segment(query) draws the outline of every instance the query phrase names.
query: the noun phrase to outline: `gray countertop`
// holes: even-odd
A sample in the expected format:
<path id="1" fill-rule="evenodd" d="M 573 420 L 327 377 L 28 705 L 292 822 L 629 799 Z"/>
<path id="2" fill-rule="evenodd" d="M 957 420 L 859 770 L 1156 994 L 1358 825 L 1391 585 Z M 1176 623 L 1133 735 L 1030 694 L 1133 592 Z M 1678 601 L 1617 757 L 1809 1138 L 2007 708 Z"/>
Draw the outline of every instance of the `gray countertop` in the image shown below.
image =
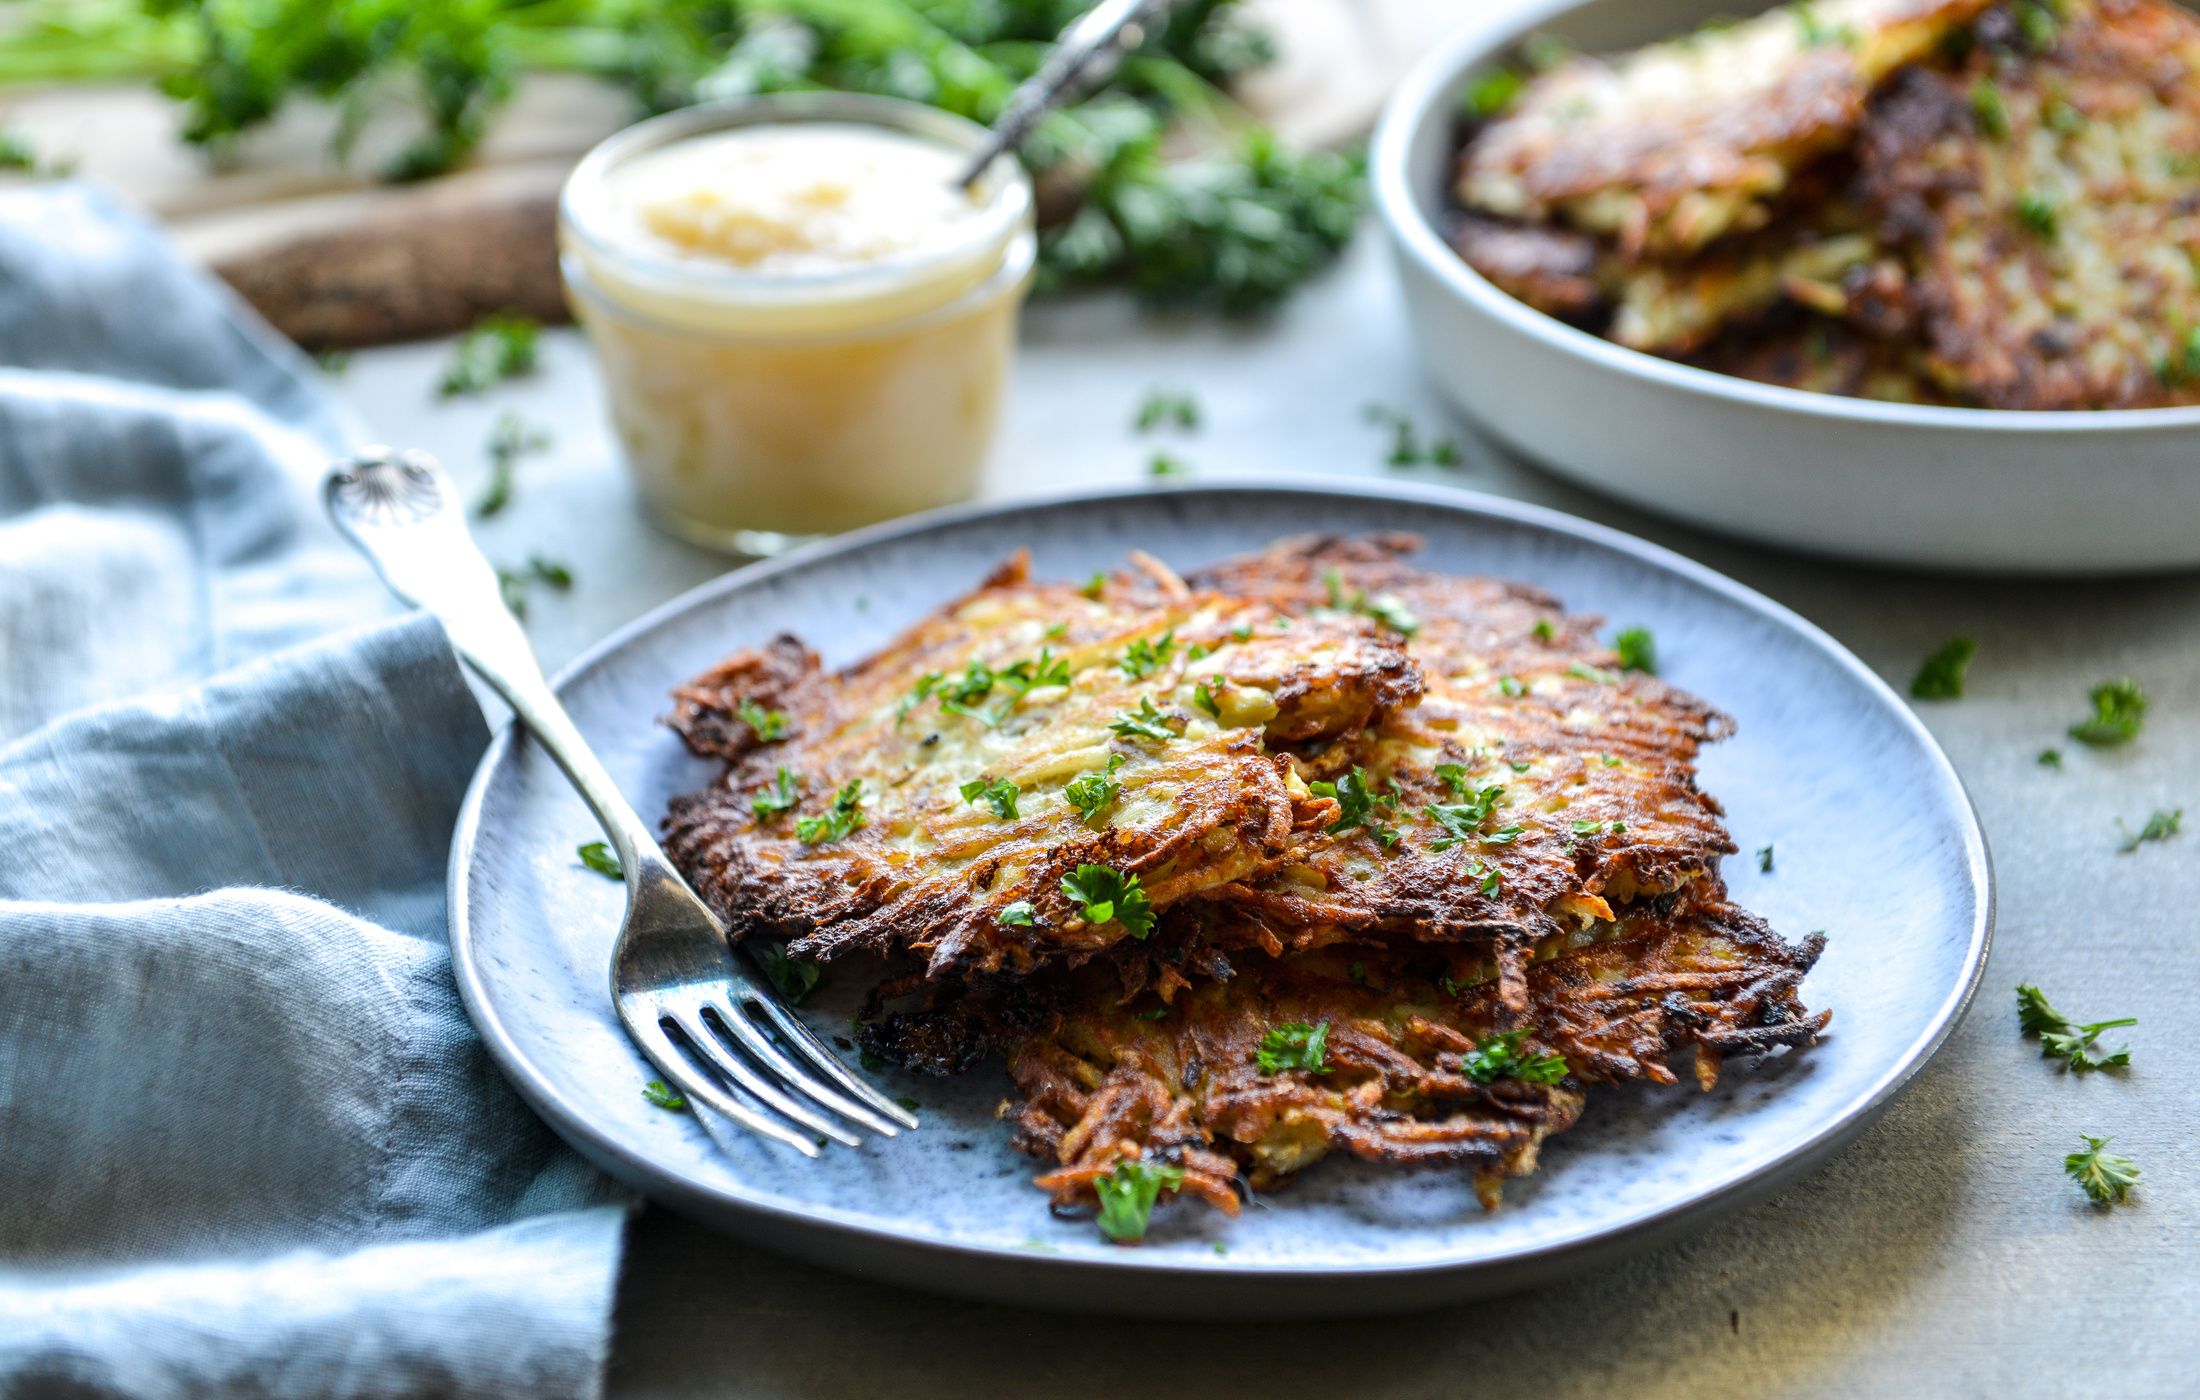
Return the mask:
<path id="1" fill-rule="evenodd" d="M 2200 1395 L 2200 1173 L 2192 1164 L 2200 1054 L 2182 1022 L 2200 1003 L 2200 831 L 2119 855 L 2116 823 L 2183 806 L 2200 829 L 2200 576 L 2093 583 L 1936 578 L 1785 557 L 1705 536 L 1569 488 L 1481 440 L 1443 408 L 1414 362 L 1384 251 L 1370 229 L 1341 268 L 1270 323 L 1239 328 L 1151 319 L 1112 299 L 1036 307 L 1027 318 L 1012 411 L 984 488 L 992 498 L 1143 480 L 1157 445 L 1208 475 L 1402 476 L 1542 502 L 1670 545 L 1750 584 L 1813 619 L 1900 687 L 1924 656 L 1957 632 L 1979 639 L 1967 699 L 1921 708 L 1971 789 L 1993 848 L 2000 919 L 1982 996 L 1946 1048 L 1878 1125 L 1801 1186 L 1616 1269 L 1489 1303 L 1335 1327 L 1132 1323 L 976 1305 L 867 1283 L 757 1252 L 652 1208 L 638 1219 L 620 1293 L 613 1396 L 1089 1394 L 1632 1396 L 2092 1396 L 2121 1400 Z M 630 508 L 584 344 L 566 331 L 548 337 L 542 374 L 475 400 L 438 404 L 429 397 L 442 346 L 362 353 L 336 384 L 378 437 L 435 450 L 463 481 L 479 480 L 490 423 L 506 409 L 554 431 L 554 449 L 523 464 L 512 507 L 480 531 L 492 558 L 555 557 L 573 568 L 575 588 L 534 601 L 530 629 L 553 667 L 633 615 L 727 568 L 726 562 L 657 535 Z M 2011 989 L 2034 980 L 2067 1009 L 2092 1017 L 2136 1015 L 2131 1072 L 2072 1079 L 2018 1037 Z M 2095 754 L 2060 739 L 2095 681 L 2125 673 L 2143 680 L 2154 706 L 2143 737 L 2124 751 Z M 2079 1131 L 2111 1135 L 2146 1173 L 2132 1204 L 2107 1212 L 2088 1207 L 2059 1170 Z M 1384 467 L 1387 436 L 1361 417 L 1369 402 L 1398 409 L 1465 447 L 1463 469 Z M 1138 400 L 1154 385 L 1192 390 L 1204 415 L 1198 434 L 1164 441 L 1130 431 Z M 2059 773 L 2034 760 L 2057 743 L 2069 754 Z M 1781 470 L 1779 443 L 1767 441 L 1765 470 Z"/>

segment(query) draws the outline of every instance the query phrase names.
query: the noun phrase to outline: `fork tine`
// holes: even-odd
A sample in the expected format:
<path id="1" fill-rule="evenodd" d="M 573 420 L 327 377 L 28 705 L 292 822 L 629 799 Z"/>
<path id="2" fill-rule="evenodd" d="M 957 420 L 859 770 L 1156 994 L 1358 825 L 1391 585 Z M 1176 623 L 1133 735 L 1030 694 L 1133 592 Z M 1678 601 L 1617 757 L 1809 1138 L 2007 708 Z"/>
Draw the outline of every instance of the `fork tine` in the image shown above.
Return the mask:
<path id="1" fill-rule="evenodd" d="M 724 1026 L 751 1054 L 780 1075 L 785 1082 L 824 1106 L 886 1137 L 896 1137 L 901 1130 L 884 1118 L 813 1078 L 784 1054 L 763 1031 L 737 1012 L 733 1015 L 720 1017 Z"/>
<path id="2" fill-rule="evenodd" d="M 716 1014 L 721 1022 L 729 1021 L 728 1014 L 706 1000 L 696 1003 L 687 1017 L 674 1019 L 686 1038 L 711 1066 L 747 1092 L 814 1132 L 850 1147 L 861 1146 L 861 1140 L 833 1120 L 784 1092 L 776 1082 L 731 1051 L 707 1023 L 702 1013 L 706 1009 Z"/>
<path id="3" fill-rule="evenodd" d="M 818 1040 L 810 1028 L 774 999 L 758 993 L 748 993 L 748 1003 L 760 1010 L 782 1034 L 790 1046 L 822 1074 L 853 1098 L 910 1129 L 920 1127 L 915 1115 L 860 1078 Z"/>
<path id="4" fill-rule="evenodd" d="M 742 1127 L 787 1146 L 813 1159 L 821 1154 L 813 1138 L 805 1136 L 738 1101 L 691 1066 L 685 1056 L 657 1024 L 644 1025 L 638 1020 L 627 1025 L 630 1033 L 656 1069 L 691 1102 L 701 1104 Z"/>

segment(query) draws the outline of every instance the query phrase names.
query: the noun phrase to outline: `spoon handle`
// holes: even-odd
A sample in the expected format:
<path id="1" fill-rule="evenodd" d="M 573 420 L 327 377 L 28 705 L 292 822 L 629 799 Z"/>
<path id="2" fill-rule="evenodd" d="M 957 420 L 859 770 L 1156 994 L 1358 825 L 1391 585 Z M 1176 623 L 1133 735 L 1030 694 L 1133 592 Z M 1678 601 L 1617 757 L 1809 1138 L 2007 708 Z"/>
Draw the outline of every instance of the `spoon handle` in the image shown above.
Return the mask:
<path id="1" fill-rule="evenodd" d="M 975 154 L 957 183 L 965 186 L 975 183 L 996 158 L 1018 146 L 1036 122 L 1106 55 L 1108 61 L 1144 41 L 1148 25 L 1164 17 L 1173 0 L 1102 0 L 1063 31 L 1049 57 L 1032 76 L 1014 90 L 990 129 L 989 139 Z"/>

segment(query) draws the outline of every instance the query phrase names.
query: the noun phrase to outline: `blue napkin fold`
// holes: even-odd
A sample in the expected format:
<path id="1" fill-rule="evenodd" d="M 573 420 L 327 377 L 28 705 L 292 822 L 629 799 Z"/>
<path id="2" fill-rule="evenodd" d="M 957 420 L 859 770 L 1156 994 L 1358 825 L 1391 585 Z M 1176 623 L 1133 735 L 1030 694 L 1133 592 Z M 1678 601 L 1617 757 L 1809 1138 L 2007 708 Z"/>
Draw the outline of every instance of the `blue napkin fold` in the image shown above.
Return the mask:
<path id="1" fill-rule="evenodd" d="M 591 1396 L 600 1392 L 626 1197 L 557 1142 L 502 1081 L 465 1019 L 448 971 L 443 873 L 451 826 L 487 730 L 436 625 L 397 613 L 321 519 L 313 489 L 327 461 L 357 437 L 298 355 L 168 249 L 156 231 L 88 189 L 61 186 L 0 196 L 0 1395 Z"/>

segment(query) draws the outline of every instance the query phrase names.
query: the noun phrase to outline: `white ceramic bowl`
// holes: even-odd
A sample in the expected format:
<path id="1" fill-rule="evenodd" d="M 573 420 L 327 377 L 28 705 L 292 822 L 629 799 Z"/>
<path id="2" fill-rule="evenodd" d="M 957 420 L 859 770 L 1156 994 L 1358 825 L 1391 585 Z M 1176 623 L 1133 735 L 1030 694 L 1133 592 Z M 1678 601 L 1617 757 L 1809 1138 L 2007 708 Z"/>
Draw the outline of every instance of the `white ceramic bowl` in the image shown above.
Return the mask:
<path id="1" fill-rule="evenodd" d="M 1775 387 L 1700 370 L 1624 348 L 1530 309 L 1473 272 L 1447 245 L 1442 232 L 1459 94 L 1470 77 L 1500 62 L 1523 35 L 1541 30 L 1585 51 L 1618 50 L 1682 33 L 1737 6 L 1734 0 L 1529 0 L 1481 17 L 1420 63 L 1390 99 L 1370 160 L 1375 203 L 1394 247 L 1413 333 L 1442 391 L 1498 437 L 1571 479 L 1664 515 L 1778 546 L 1872 561 L 1939 568 L 2061 574 L 2138 572 L 2200 565 L 2200 408 L 2070 412 L 2020 412 L 1886 404 Z"/>

